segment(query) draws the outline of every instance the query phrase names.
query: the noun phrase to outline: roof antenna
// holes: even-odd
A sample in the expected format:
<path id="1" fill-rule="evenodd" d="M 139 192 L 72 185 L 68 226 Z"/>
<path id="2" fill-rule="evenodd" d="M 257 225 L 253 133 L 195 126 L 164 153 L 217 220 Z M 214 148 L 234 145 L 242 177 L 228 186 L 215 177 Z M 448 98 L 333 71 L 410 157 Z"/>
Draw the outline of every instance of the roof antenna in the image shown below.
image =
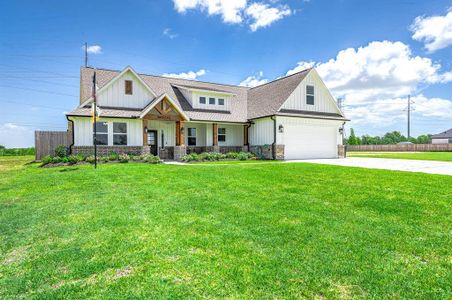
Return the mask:
<path id="1" fill-rule="evenodd" d="M 87 42 L 85 42 L 85 68 L 87 67 L 88 63 L 88 49 Z"/>

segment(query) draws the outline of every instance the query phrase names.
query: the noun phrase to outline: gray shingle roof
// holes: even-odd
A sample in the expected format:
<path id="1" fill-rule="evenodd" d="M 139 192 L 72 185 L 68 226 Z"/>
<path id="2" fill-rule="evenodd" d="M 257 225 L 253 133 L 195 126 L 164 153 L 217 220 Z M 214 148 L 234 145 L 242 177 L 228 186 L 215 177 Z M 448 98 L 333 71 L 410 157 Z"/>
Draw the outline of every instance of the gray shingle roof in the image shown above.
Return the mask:
<path id="1" fill-rule="evenodd" d="M 284 102 L 306 76 L 309 73 L 310 69 L 308 69 L 289 76 L 281 78 L 253 88 L 248 91 L 248 118 L 251 119 L 275 114 Z"/>
<path id="2" fill-rule="evenodd" d="M 440 133 L 438 134 L 432 135 L 432 138 L 452 138 L 452 128 L 448 130 Z"/>
<path id="3" fill-rule="evenodd" d="M 142 110 L 119 109 L 111 108 L 102 108 L 101 106 L 101 116 L 104 117 L 108 117 L 129 118 L 138 118 Z M 85 108 L 78 108 L 66 115 L 71 116 L 91 116 L 92 114 L 92 110 L 91 108 L 87 108 L 83 107 Z"/>
<path id="4" fill-rule="evenodd" d="M 310 69 L 302 71 L 270 82 L 253 88 L 191 80 L 150 75 L 139 74 L 142 80 L 158 95 L 166 94 L 173 99 L 176 103 L 187 115 L 190 119 L 201 121 L 234 122 L 244 123 L 250 119 L 277 114 L 278 110 L 284 102 L 306 76 L 309 73 Z M 185 88 L 202 89 L 212 91 L 232 93 L 231 108 L 229 112 L 210 110 L 194 109 L 185 98 L 178 87 Z M 94 68 L 87 68 L 81 67 L 80 104 L 91 97 L 92 76 L 94 72 Z M 120 73 L 120 71 L 97 69 L 96 72 L 98 88 L 102 88 Z M 136 117 L 137 111 L 111 108 L 103 110 L 103 116 L 120 117 Z M 67 115 L 90 115 L 90 109 L 82 108 L 78 108 Z"/>

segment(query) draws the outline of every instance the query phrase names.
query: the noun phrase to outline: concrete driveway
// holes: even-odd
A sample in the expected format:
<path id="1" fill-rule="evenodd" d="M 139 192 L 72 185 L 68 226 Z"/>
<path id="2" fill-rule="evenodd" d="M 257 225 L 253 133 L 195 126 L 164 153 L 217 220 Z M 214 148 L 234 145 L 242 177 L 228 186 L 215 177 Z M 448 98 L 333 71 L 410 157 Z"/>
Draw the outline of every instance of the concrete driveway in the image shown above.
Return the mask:
<path id="1" fill-rule="evenodd" d="M 287 163 L 296 162 L 312 163 L 333 165 L 365 168 L 378 169 L 394 170 L 412 172 L 419 172 L 433 174 L 452 175 L 452 162 L 429 161 L 421 160 L 390 159 L 380 158 L 367 158 L 349 157 L 351 158 L 337 159 L 322 159 L 300 160 L 296 160 L 286 161 Z"/>

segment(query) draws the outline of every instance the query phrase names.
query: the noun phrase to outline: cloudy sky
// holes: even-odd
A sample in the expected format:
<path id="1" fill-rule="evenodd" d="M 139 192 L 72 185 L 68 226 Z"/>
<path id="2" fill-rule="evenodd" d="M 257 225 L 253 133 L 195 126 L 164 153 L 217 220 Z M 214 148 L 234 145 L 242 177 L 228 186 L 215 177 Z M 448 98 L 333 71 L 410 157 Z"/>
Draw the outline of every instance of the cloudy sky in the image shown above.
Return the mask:
<path id="1" fill-rule="evenodd" d="M 382 134 L 390 130 L 406 131 L 406 116 L 407 96 L 411 95 L 414 105 L 412 135 L 441 132 L 452 127 L 452 1 L 383 0 L 379 1 L 345 0 L 195 0 L 76 1 L 43 1 L 1 1 L 0 10 L 0 143 L 9 147 L 19 147 L 33 145 L 33 130 L 64 130 L 66 126 L 65 112 L 72 110 L 78 103 L 79 91 L 79 67 L 84 64 L 83 43 L 89 43 L 89 65 L 101 68 L 122 69 L 129 64 L 141 73 L 180 77 L 198 80 L 254 86 L 308 67 L 316 67 L 328 86 L 336 97 L 344 99 L 344 110 L 358 134 Z"/>

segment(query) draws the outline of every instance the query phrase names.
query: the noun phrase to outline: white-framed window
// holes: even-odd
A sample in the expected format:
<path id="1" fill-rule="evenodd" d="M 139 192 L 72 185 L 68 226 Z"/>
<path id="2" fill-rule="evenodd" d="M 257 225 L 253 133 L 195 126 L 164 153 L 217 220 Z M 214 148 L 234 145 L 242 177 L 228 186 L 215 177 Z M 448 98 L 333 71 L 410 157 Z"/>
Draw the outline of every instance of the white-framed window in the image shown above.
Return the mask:
<path id="1" fill-rule="evenodd" d="M 95 123 L 95 129 L 94 127 L 93 130 L 93 146 L 94 144 L 101 145 L 108 145 L 108 123 L 106 122 L 99 121 Z M 96 130 L 96 137 L 94 137 L 94 129 Z"/>
<path id="2" fill-rule="evenodd" d="M 209 100 L 209 104 L 211 105 L 215 105 L 215 101 L 216 103 L 215 98 L 211 97 L 210 97 Z"/>
<path id="3" fill-rule="evenodd" d="M 218 100 L 218 105 L 223 106 L 224 106 L 225 102 L 224 103 L 224 99 L 220 98 Z"/>
<path id="4" fill-rule="evenodd" d="M 188 146 L 196 146 L 196 128 L 188 128 L 188 136 L 187 134 L 188 142 Z"/>
<path id="5" fill-rule="evenodd" d="M 201 96 L 200 98 L 199 96 L 199 103 L 202 104 L 206 104 L 206 97 Z"/>
<path id="6" fill-rule="evenodd" d="M 127 123 L 123 122 L 113 122 L 113 145 L 127 145 Z"/>
<path id="7" fill-rule="evenodd" d="M 226 128 L 218 128 L 218 142 L 226 142 Z"/>
<path id="8" fill-rule="evenodd" d="M 314 105 L 315 101 L 314 96 L 314 86 L 312 85 L 307 85 L 306 88 L 306 104 L 310 105 Z"/>

